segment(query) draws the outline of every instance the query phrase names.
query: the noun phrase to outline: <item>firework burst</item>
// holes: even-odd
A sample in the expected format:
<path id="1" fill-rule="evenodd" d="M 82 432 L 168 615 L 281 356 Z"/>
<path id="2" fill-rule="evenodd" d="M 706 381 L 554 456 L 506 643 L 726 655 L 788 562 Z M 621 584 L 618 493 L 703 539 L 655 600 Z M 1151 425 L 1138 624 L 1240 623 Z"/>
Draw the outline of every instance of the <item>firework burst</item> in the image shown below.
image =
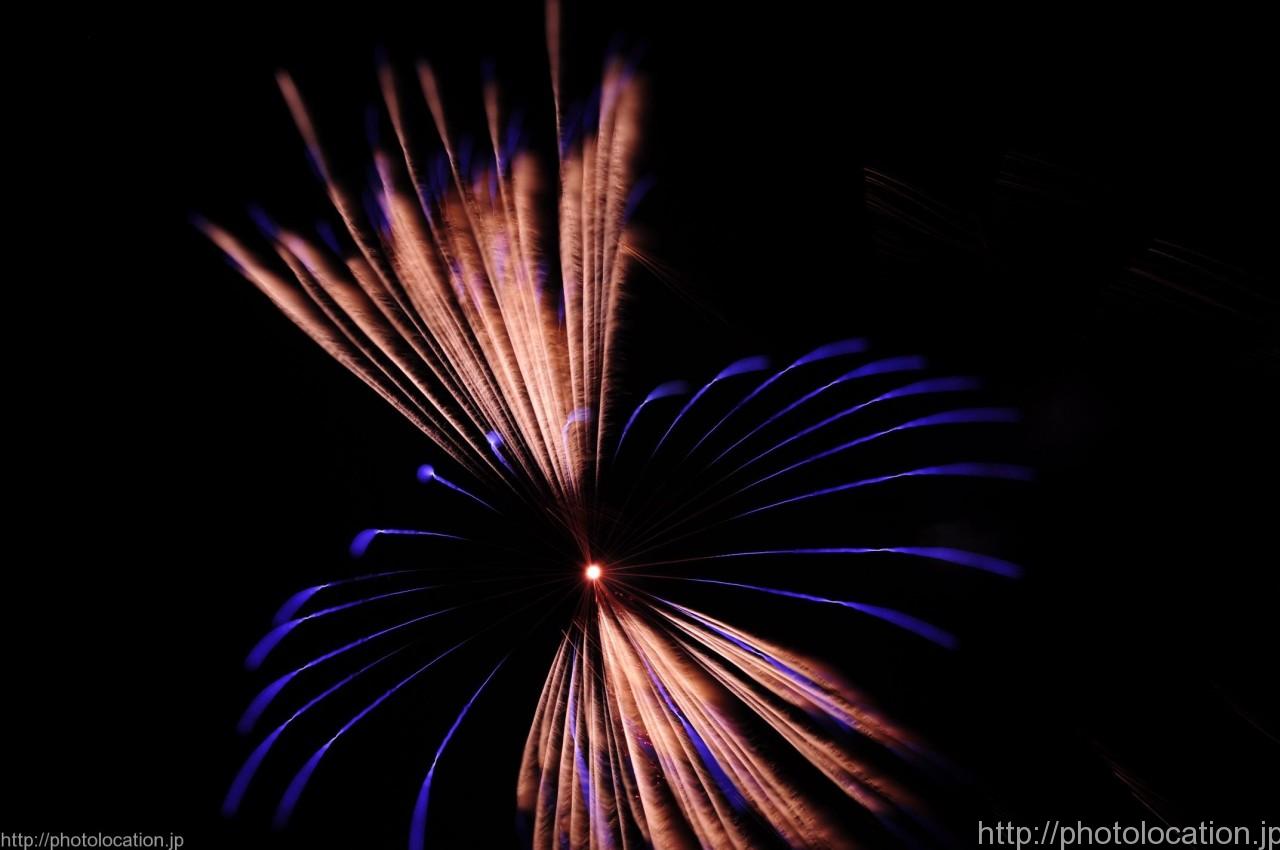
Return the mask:
<path id="1" fill-rule="evenodd" d="M 297 86 L 284 74 L 278 82 L 343 228 L 314 239 L 257 216 L 273 252 L 266 255 L 212 222 L 200 226 L 246 276 L 310 337 L 408 419 L 445 453 L 450 468 L 420 467 L 419 481 L 455 495 L 501 529 L 538 527 L 537 534 L 502 530 L 482 541 L 446 529 L 375 528 L 356 535 L 350 552 L 360 558 L 382 538 L 401 537 L 478 552 L 471 576 L 432 579 L 428 569 L 373 572 L 311 587 L 291 596 L 247 661 L 257 669 L 292 632 L 392 601 L 437 598 L 442 588 L 469 594 L 337 644 L 267 684 L 240 720 L 245 732 L 308 686 L 251 753 L 230 787 L 224 809 L 236 813 L 262 763 L 296 720 L 338 691 L 359 689 L 394 663 L 409 670 L 367 700 L 299 767 L 279 798 L 275 820 L 286 823 L 326 754 L 352 728 L 482 633 L 498 627 L 536 628 L 564 593 L 578 593 L 534 713 L 517 781 L 517 805 L 534 848 L 847 847 L 854 843 L 838 818 L 800 791 L 794 761 L 816 772 L 897 837 L 928 829 L 922 805 L 900 779 L 901 767 L 927 758 L 923 747 L 831 669 L 671 597 L 681 587 L 768 596 L 782 604 L 836 606 L 946 648 L 956 643 L 950 632 L 896 608 L 803 591 L 794 579 L 763 585 L 712 569 L 719 564 L 861 558 L 940 562 L 1006 576 L 1017 575 L 1012 563 L 968 550 L 894 542 L 823 541 L 822 547 L 778 544 L 717 551 L 697 544 L 776 512 L 798 512 L 837 495 L 925 478 L 1027 478 L 1023 467 L 953 458 L 844 475 L 845 461 L 906 432 L 1015 421 L 1012 410 L 948 401 L 976 390 L 974 378 L 930 375 L 918 356 L 876 357 L 861 339 L 826 344 L 779 367 L 762 356 L 736 360 L 701 385 L 664 382 L 628 411 L 617 411 L 616 352 L 629 265 L 646 259 L 629 230 L 644 100 L 642 82 L 622 58 L 607 62 L 598 95 L 571 121 L 562 110 L 557 15 L 552 7 L 548 27 L 559 156 L 551 178 L 513 135 L 496 83 L 485 84 L 488 156 L 467 158 L 455 145 L 435 74 L 420 64 L 416 83 L 439 138 L 440 154 L 423 158 L 405 120 L 410 100 L 387 65 L 378 69 L 392 143 L 375 148 L 376 181 L 361 192 L 336 177 Z M 478 664 L 475 686 L 433 755 L 408 819 L 412 849 L 428 841 L 431 788 L 453 734 L 510 656 Z M 513 597 L 523 604 L 429 649 L 419 627 Z M 318 687 L 309 683 L 341 656 L 355 667 Z"/>

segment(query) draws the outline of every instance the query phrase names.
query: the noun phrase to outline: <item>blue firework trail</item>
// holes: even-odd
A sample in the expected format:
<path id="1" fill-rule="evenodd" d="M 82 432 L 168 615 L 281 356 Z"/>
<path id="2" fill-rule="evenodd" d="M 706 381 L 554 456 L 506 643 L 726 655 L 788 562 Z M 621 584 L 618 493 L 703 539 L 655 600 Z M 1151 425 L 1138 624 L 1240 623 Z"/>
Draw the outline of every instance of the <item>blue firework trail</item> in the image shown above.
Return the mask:
<path id="1" fill-rule="evenodd" d="M 802 358 L 736 399 L 716 399 L 723 411 L 708 429 L 688 434 L 689 455 L 699 448 L 759 434 L 763 424 L 786 420 L 775 469 L 743 476 L 747 463 L 725 476 L 703 464 L 689 485 L 675 491 L 714 505 L 687 536 L 675 541 L 674 549 L 688 551 L 690 540 L 707 529 L 733 523 L 759 512 L 861 487 L 929 476 L 955 476 L 1026 480 L 1030 471 L 1010 464 L 966 461 L 935 464 L 816 489 L 804 490 L 802 478 L 791 495 L 766 502 L 753 497 L 752 490 L 781 477 L 803 472 L 851 449 L 918 429 L 946 426 L 991 426 L 1017 423 L 1017 411 L 998 407 L 964 407 L 916 416 L 854 436 L 840 427 L 845 416 L 806 419 L 796 400 L 810 398 L 814 390 L 803 384 L 765 394 L 781 376 L 810 361 Z M 953 633 L 899 609 L 790 588 L 774 587 L 696 573 L 698 564 L 753 559 L 789 563 L 813 557 L 850 561 L 860 556 L 882 556 L 933 561 L 1013 579 L 1022 573 L 1017 564 L 989 555 L 952 547 L 908 545 L 841 545 L 747 549 L 661 558 L 619 557 L 610 562 L 606 584 L 633 590 L 635 607 L 645 584 L 670 582 L 775 596 L 796 604 L 840 606 L 950 650 L 959 642 Z M 317 607 L 316 597 L 368 582 L 421 582 L 428 569 L 400 569 L 361 574 L 305 588 L 289 598 L 275 617 L 274 625 L 250 652 L 246 665 L 256 670 L 293 629 L 384 601 L 482 583 L 519 581 L 503 577 L 411 585 Z M 427 651 L 430 641 L 419 638 L 381 651 L 355 669 L 312 687 L 313 695 L 300 694 L 282 720 L 254 746 L 227 793 L 223 811 L 236 814 L 261 764 L 297 719 L 336 692 L 358 683 L 368 672 L 413 651 Z M 470 638 L 437 652 L 351 717 L 302 765 L 278 802 L 276 820 L 282 826 L 292 816 L 319 765 L 336 743 L 377 708 L 429 674 L 436 663 L 463 648 Z M 670 716 L 693 744 L 693 752 L 736 809 L 759 806 L 762 802 L 721 765 L 651 663 L 640 665 Z M 402 635 L 407 628 L 486 600 L 478 600 L 427 612 L 378 629 L 317 656 L 274 681 L 247 710 L 241 731 L 248 732 L 271 706 L 281 689 L 298 675 L 341 654 Z M 492 667 L 460 711 L 435 752 L 412 809 L 410 847 L 426 846 L 431 788 L 448 747 L 474 703 L 510 658 L 508 654 Z M 779 657 L 693 609 L 658 595 L 651 599 L 681 614 L 686 622 L 717 636 L 810 690 L 824 690 Z M 926 379 L 886 393 L 872 389 L 848 411 L 913 396 L 978 390 L 978 382 Z M 363 557 L 377 534 L 408 535 L 453 560 L 438 547 L 468 543 L 464 535 L 422 529 L 360 531 L 351 548 L 353 556 Z M 417 477 L 425 483 L 438 482 L 464 502 L 481 505 L 492 522 L 501 523 L 506 513 L 469 489 L 450 482 L 431 465 L 423 465 Z M 576 797 L 593 812 L 590 787 L 594 770 L 576 731 L 571 731 Z M 668 382 L 644 397 L 620 431 L 610 456 L 614 458 L 649 402 L 676 394 L 687 382 Z M 653 451 L 691 406 L 687 405 L 662 417 L 657 411 L 647 429 Z M 795 436 L 809 436 L 822 430 L 836 443 L 814 451 Z M 579 611 L 571 625 L 579 640 L 587 640 L 592 628 Z M 551 584 L 581 584 L 579 575 L 567 574 L 540 579 Z M 588 832 L 609 833 L 608 818 L 591 816 Z M 579 722 L 574 697 L 568 697 L 565 708 L 574 726 Z M 803 446 L 794 460 L 780 450 L 795 443 Z M 874 362 L 919 363 L 918 358 L 893 358 Z M 603 760 L 616 772 L 619 752 Z M 570 676 L 569 691 L 576 693 L 581 677 Z M 907 763 L 915 757 L 910 747 L 899 752 Z M 794 582 L 801 575 L 788 568 Z"/>

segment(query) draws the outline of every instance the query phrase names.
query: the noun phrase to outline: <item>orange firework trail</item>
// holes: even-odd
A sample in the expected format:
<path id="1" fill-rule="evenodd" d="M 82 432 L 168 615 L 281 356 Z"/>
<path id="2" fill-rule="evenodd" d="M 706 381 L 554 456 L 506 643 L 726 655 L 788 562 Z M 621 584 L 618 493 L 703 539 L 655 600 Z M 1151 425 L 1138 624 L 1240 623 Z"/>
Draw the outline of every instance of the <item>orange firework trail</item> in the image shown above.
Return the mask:
<path id="1" fill-rule="evenodd" d="M 631 260 L 641 256 L 627 226 L 644 101 L 642 84 L 623 60 L 610 60 L 586 130 L 572 133 L 561 108 L 558 14 L 552 5 L 548 28 L 559 159 L 549 179 L 532 153 L 510 146 L 498 87 L 489 81 L 483 96 L 490 152 L 487 164 L 474 168 L 454 145 L 436 75 L 420 63 L 412 101 L 385 64 L 378 74 L 394 144 L 375 147 L 376 181 L 371 205 L 336 177 L 299 90 L 286 74 L 278 82 L 346 235 L 317 242 L 259 217 L 275 255 L 268 260 L 224 228 L 202 221 L 201 228 L 296 325 L 415 425 L 481 488 L 482 497 L 424 465 L 419 479 L 459 493 L 500 519 L 517 509 L 545 520 L 577 548 L 572 568 L 540 573 L 526 566 L 515 574 L 454 582 L 452 588 L 507 582 L 511 589 L 433 607 L 322 653 L 271 682 L 248 708 L 240 726 L 247 732 L 275 706 L 281 694 L 338 658 L 363 660 L 287 714 L 255 748 L 232 784 L 224 808 L 236 812 L 261 764 L 293 721 L 338 690 L 352 690 L 409 658 L 408 671 L 337 730 L 296 773 L 276 807 L 277 822 L 287 821 L 327 752 L 367 715 L 488 629 L 549 605 L 557 582 L 581 589 L 578 606 L 554 656 L 530 730 L 517 782 L 517 802 L 533 848 L 849 847 L 847 823 L 800 789 L 820 776 L 892 835 L 922 834 L 923 806 L 895 776 L 925 753 L 911 735 L 889 721 L 835 673 L 804 657 L 660 594 L 654 580 L 843 608 L 949 648 L 955 639 L 938 627 L 892 608 L 733 580 L 691 576 L 673 569 L 751 559 L 871 556 L 946 563 L 1011 577 L 1018 568 L 993 557 L 946 547 L 836 545 L 663 555 L 663 548 L 743 517 L 892 482 L 934 477 L 1022 479 L 1021 467 L 964 461 L 903 468 L 769 497 L 770 488 L 908 430 L 1013 421 L 1011 410 L 982 407 L 932 408 L 850 436 L 845 427 L 872 413 L 975 391 L 968 377 L 929 378 L 919 357 L 870 358 L 860 339 L 825 345 L 777 370 L 759 356 L 735 361 L 697 391 L 677 381 L 657 387 L 625 419 L 613 410 L 618 321 Z M 439 595 L 444 584 L 420 582 L 422 570 L 397 570 L 346 578 L 303 590 L 288 601 L 248 661 L 255 669 L 295 630 L 392 601 Z M 702 482 L 660 499 L 636 486 L 620 505 L 604 500 L 602 485 L 624 451 L 635 454 L 681 451 Z M 524 602 L 460 641 L 453 637 L 417 659 L 422 627 L 514 598 Z M 447 744 L 507 657 L 492 666 L 444 736 L 421 786 L 409 825 L 411 848 L 426 843 L 431 784 Z M 687 437 L 689 411 L 710 403 L 716 387 L 765 375 L 696 440 Z M 444 153 L 433 162 L 418 156 L 405 113 L 424 102 Z M 469 545 L 462 535 L 414 529 L 368 529 L 351 546 L 356 557 L 382 536 L 417 536 L 445 546 Z M 678 396 L 686 399 L 656 440 L 645 446 L 627 435 Z M 796 418 L 857 393 L 857 403 L 796 428 Z M 837 440 L 814 454 L 811 441 L 831 435 Z M 367 584 L 383 590 L 336 602 Z M 545 195 L 554 194 L 554 217 L 543 211 Z"/>
<path id="2" fill-rule="evenodd" d="M 552 511 L 587 552 L 586 505 L 596 476 L 612 394 L 610 383 L 622 290 L 631 253 L 624 217 L 640 133 L 641 85 L 617 59 L 606 69 L 595 130 L 563 153 L 559 163 L 558 222 L 547 223 L 540 209 L 543 176 L 530 153 L 504 150 L 499 92 L 491 81 L 483 92 L 493 163 L 473 174 L 463 174 L 433 70 L 423 62 L 417 69 L 421 90 L 445 150 L 448 186 L 434 198 L 424 198 L 425 167 L 415 158 L 403 117 L 405 106 L 389 67 L 380 67 L 381 88 L 399 149 L 375 151 L 382 227 L 367 227 L 359 200 L 334 177 L 302 97 L 287 73 L 277 80 L 330 198 L 358 250 L 342 260 L 298 234 L 272 226 L 275 252 L 287 267 L 288 276 L 257 257 L 241 240 L 213 224 L 201 222 L 202 229 L 291 320 L 411 421 L 473 476 L 503 481 Z M 562 304 L 552 299 L 545 264 L 558 241 Z"/>

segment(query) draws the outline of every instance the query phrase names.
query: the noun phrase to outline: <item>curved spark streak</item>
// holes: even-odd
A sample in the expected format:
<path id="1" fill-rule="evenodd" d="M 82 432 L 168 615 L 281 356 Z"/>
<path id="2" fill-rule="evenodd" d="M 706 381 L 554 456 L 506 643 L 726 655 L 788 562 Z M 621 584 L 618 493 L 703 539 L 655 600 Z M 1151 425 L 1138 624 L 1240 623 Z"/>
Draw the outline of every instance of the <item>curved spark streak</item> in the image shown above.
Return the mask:
<path id="1" fill-rule="evenodd" d="M 310 779 L 323 757 L 337 740 L 356 724 L 406 685 L 466 643 L 469 638 L 447 649 L 402 679 L 363 708 L 349 720 L 311 756 L 290 782 L 278 805 L 274 818 L 274 823 L 278 829 L 286 825 Z"/>
<path id="2" fill-rule="evenodd" d="M 508 658 L 504 657 L 489 673 L 464 706 L 447 732 L 437 750 L 416 799 L 411 824 L 409 846 L 412 850 L 421 850 L 425 843 L 425 835 L 430 791 L 436 768 L 440 759 L 452 738 L 476 700 Z"/>
<path id="3" fill-rule="evenodd" d="M 761 506 L 736 515 L 730 519 L 738 519 L 786 505 L 836 493 L 910 477 L 938 476 L 975 477 L 1030 481 L 1034 475 L 1028 467 L 1006 464 L 973 463 L 969 462 L 927 467 L 860 480 L 821 489 Z"/>
<path id="4" fill-rule="evenodd" d="M 340 579 L 308 587 L 298 591 L 289 597 L 273 617 L 272 624 L 278 625 L 292 618 L 318 593 L 324 590 L 348 584 L 409 573 L 418 572 L 417 570 L 393 570 L 372 573 Z"/>
<path id="5" fill-rule="evenodd" d="M 894 433 L 917 428 L 956 424 L 989 423 L 1014 423 L 1021 420 L 1017 411 L 1006 408 L 975 408 L 943 412 L 912 420 L 884 430 L 856 438 L 791 464 L 741 487 L 715 504 L 720 504 L 772 479 L 818 461 Z M 693 499 L 668 512 L 667 518 L 681 514 Z M 738 468 L 740 470 L 754 461 L 749 461 Z M 706 496 L 705 490 L 700 496 Z"/>
<path id="6" fill-rule="evenodd" d="M 722 380 L 741 375 L 766 370 L 769 366 L 769 360 L 761 355 L 742 359 L 731 364 L 719 373 L 693 395 L 678 413 L 657 443 L 651 453 L 651 458 L 655 456 L 682 419 L 697 402 L 714 386 Z"/>
<path id="7" fill-rule="evenodd" d="M 343 678 L 308 701 L 291 715 L 263 739 L 246 760 L 233 781 L 224 800 L 222 811 L 225 816 L 232 816 L 237 812 L 249 785 L 263 761 L 277 740 L 294 721 L 317 704 L 361 675 L 407 648 L 406 644 L 378 658 Z"/>
<path id="8" fill-rule="evenodd" d="M 238 724 L 238 731 L 242 734 L 248 733 L 256 725 L 257 721 L 287 684 L 302 673 L 371 641 L 390 633 L 458 609 L 462 605 L 456 605 L 417 616 L 358 638 L 311 660 L 297 668 L 279 677 L 262 690 L 251 702 L 243 714 Z"/>
<path id="9" fill-rule="evenodd" d="M 976 378 L 962 377 L 945 378 L 924 380 L 900 387 L 836 413 L 815 424 L 802 429 L 745 462 L 735 469 L 735 473 L 756 463 L 784 447 L 876 404 L 890 400 L 928 394 L 971 391 L 980 387 L 980 383 Z"/>
<path id="10" fill-rule="evenodd" d="M 729 419 L 745 406 L 775 383 L 794 370 L 803 366 L 837 357 L 861 353 L 867 349 L 867 341 L 860 339 L 848 339 L 822 346 L 799 358 L 761 383 L 736 404 L 701 437 L 685 456 L 690 456 Z"/>
<path id="11" fill-rule="evenodd" d="M 1003 423 L 1009 424 L 1019 422 L 1021 418 L 1017 410 L 1006 408 L 973 408 L 949 411 L 918 418 L 841 444 L 817 453 L 780 469 L 749 484 L 736 491 L 735 495 L 808 465 L 892 434 L 919 428 L 947 425 L 984 423 L 988 424 Z"/>
<path id="12" fill-rule="evenodd" d="M 957 642 L 955 637 L 941 628 L 895 609 L 844 600 L 840 600 L 798 592 L 720 580 L 680 577 L 678 580 L 696 583 L 731 587 L 818 603 L 835 605 L 852 609 L 889 623 L 948 649 L 954 649 Z"/>
<path id="13" fill-rule="evenodd" d="M 829 390 L 848 382 L 874 376 L 906 371 L 924 370 L 926 363 L 923 357 L 915 356 L 906 356 L 885 359 L 871 363 L 848 372 L 806 394 L 770 416 L 721 452 L 711 461 L 713 466 L 744 442 L 772 423 Z"/>
<path id="14" fill-rule="evenodd" d="M 358 533 L 353 539 L 349 548 L 350 553 L 355 559 L 363 556 L 374 539 L 380 536 L 416 536 L 429 537 L 459 541 L 466 541 L 467 538 L 447 533 L 419 530 L 393 529 L 367 529 Z"/>
<path id="15" fill-rule="evenodd" d="M 766 556 L 896 554 L 941 561 L 984 571 L 1011 578 L 1018 578 L 1023 571 L 1018 565 L 998 558 L 965 550 L 943 547 L 908 547 L 831 547 L 762 549 L 721 553 L 634 565 L 631 569 L 728 559 Z"/>
<path id="16" fill-rule="evenodd" d="M 661 384 L 647 395 L 637 406 L 626 422 L 614 450 L 614 458 L 618 456 L 628 433 L 644 408 L 653 401 L 672 396 L 687 394 L 691 388 L 686 381 L 675 380 Z"/>
<path id="17" fill-rule="evenodd" d="M 433 466 L 428 463 L 420 466 L 417 472 L 417 479 L 424 484 L 434 482 L 463 495 L 475 501 L 491 511 L 498 512 L 491 504 L 468 490 L 440 476 Z"/>
<path id="18" fill-rule="evenodd" d="M 248 654 L 245 664 L 248 670 L 257 670 L 265 660 L 267 656 L 286 636 L 303 623 L 321 617 L 363 606 L 375 602 L 438 588 L 441 585 L 427 585 L 387 592 L 347 602 L 314 612 L 279 624 L 264 635 Z"/>

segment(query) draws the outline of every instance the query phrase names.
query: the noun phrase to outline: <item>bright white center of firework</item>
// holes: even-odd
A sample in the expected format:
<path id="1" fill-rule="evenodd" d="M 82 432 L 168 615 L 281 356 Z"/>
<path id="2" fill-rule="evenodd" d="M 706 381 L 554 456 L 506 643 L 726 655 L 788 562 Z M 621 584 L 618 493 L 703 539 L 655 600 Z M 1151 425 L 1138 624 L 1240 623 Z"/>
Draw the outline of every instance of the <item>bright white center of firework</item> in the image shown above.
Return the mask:
<path id="1" fill-rule="evenodd" d="M 588 580 L 595 581 L 599 579 L 602 573 L 601 567 L 597 564 L 588 564 L 585 570 L 585 575 Z"/>

